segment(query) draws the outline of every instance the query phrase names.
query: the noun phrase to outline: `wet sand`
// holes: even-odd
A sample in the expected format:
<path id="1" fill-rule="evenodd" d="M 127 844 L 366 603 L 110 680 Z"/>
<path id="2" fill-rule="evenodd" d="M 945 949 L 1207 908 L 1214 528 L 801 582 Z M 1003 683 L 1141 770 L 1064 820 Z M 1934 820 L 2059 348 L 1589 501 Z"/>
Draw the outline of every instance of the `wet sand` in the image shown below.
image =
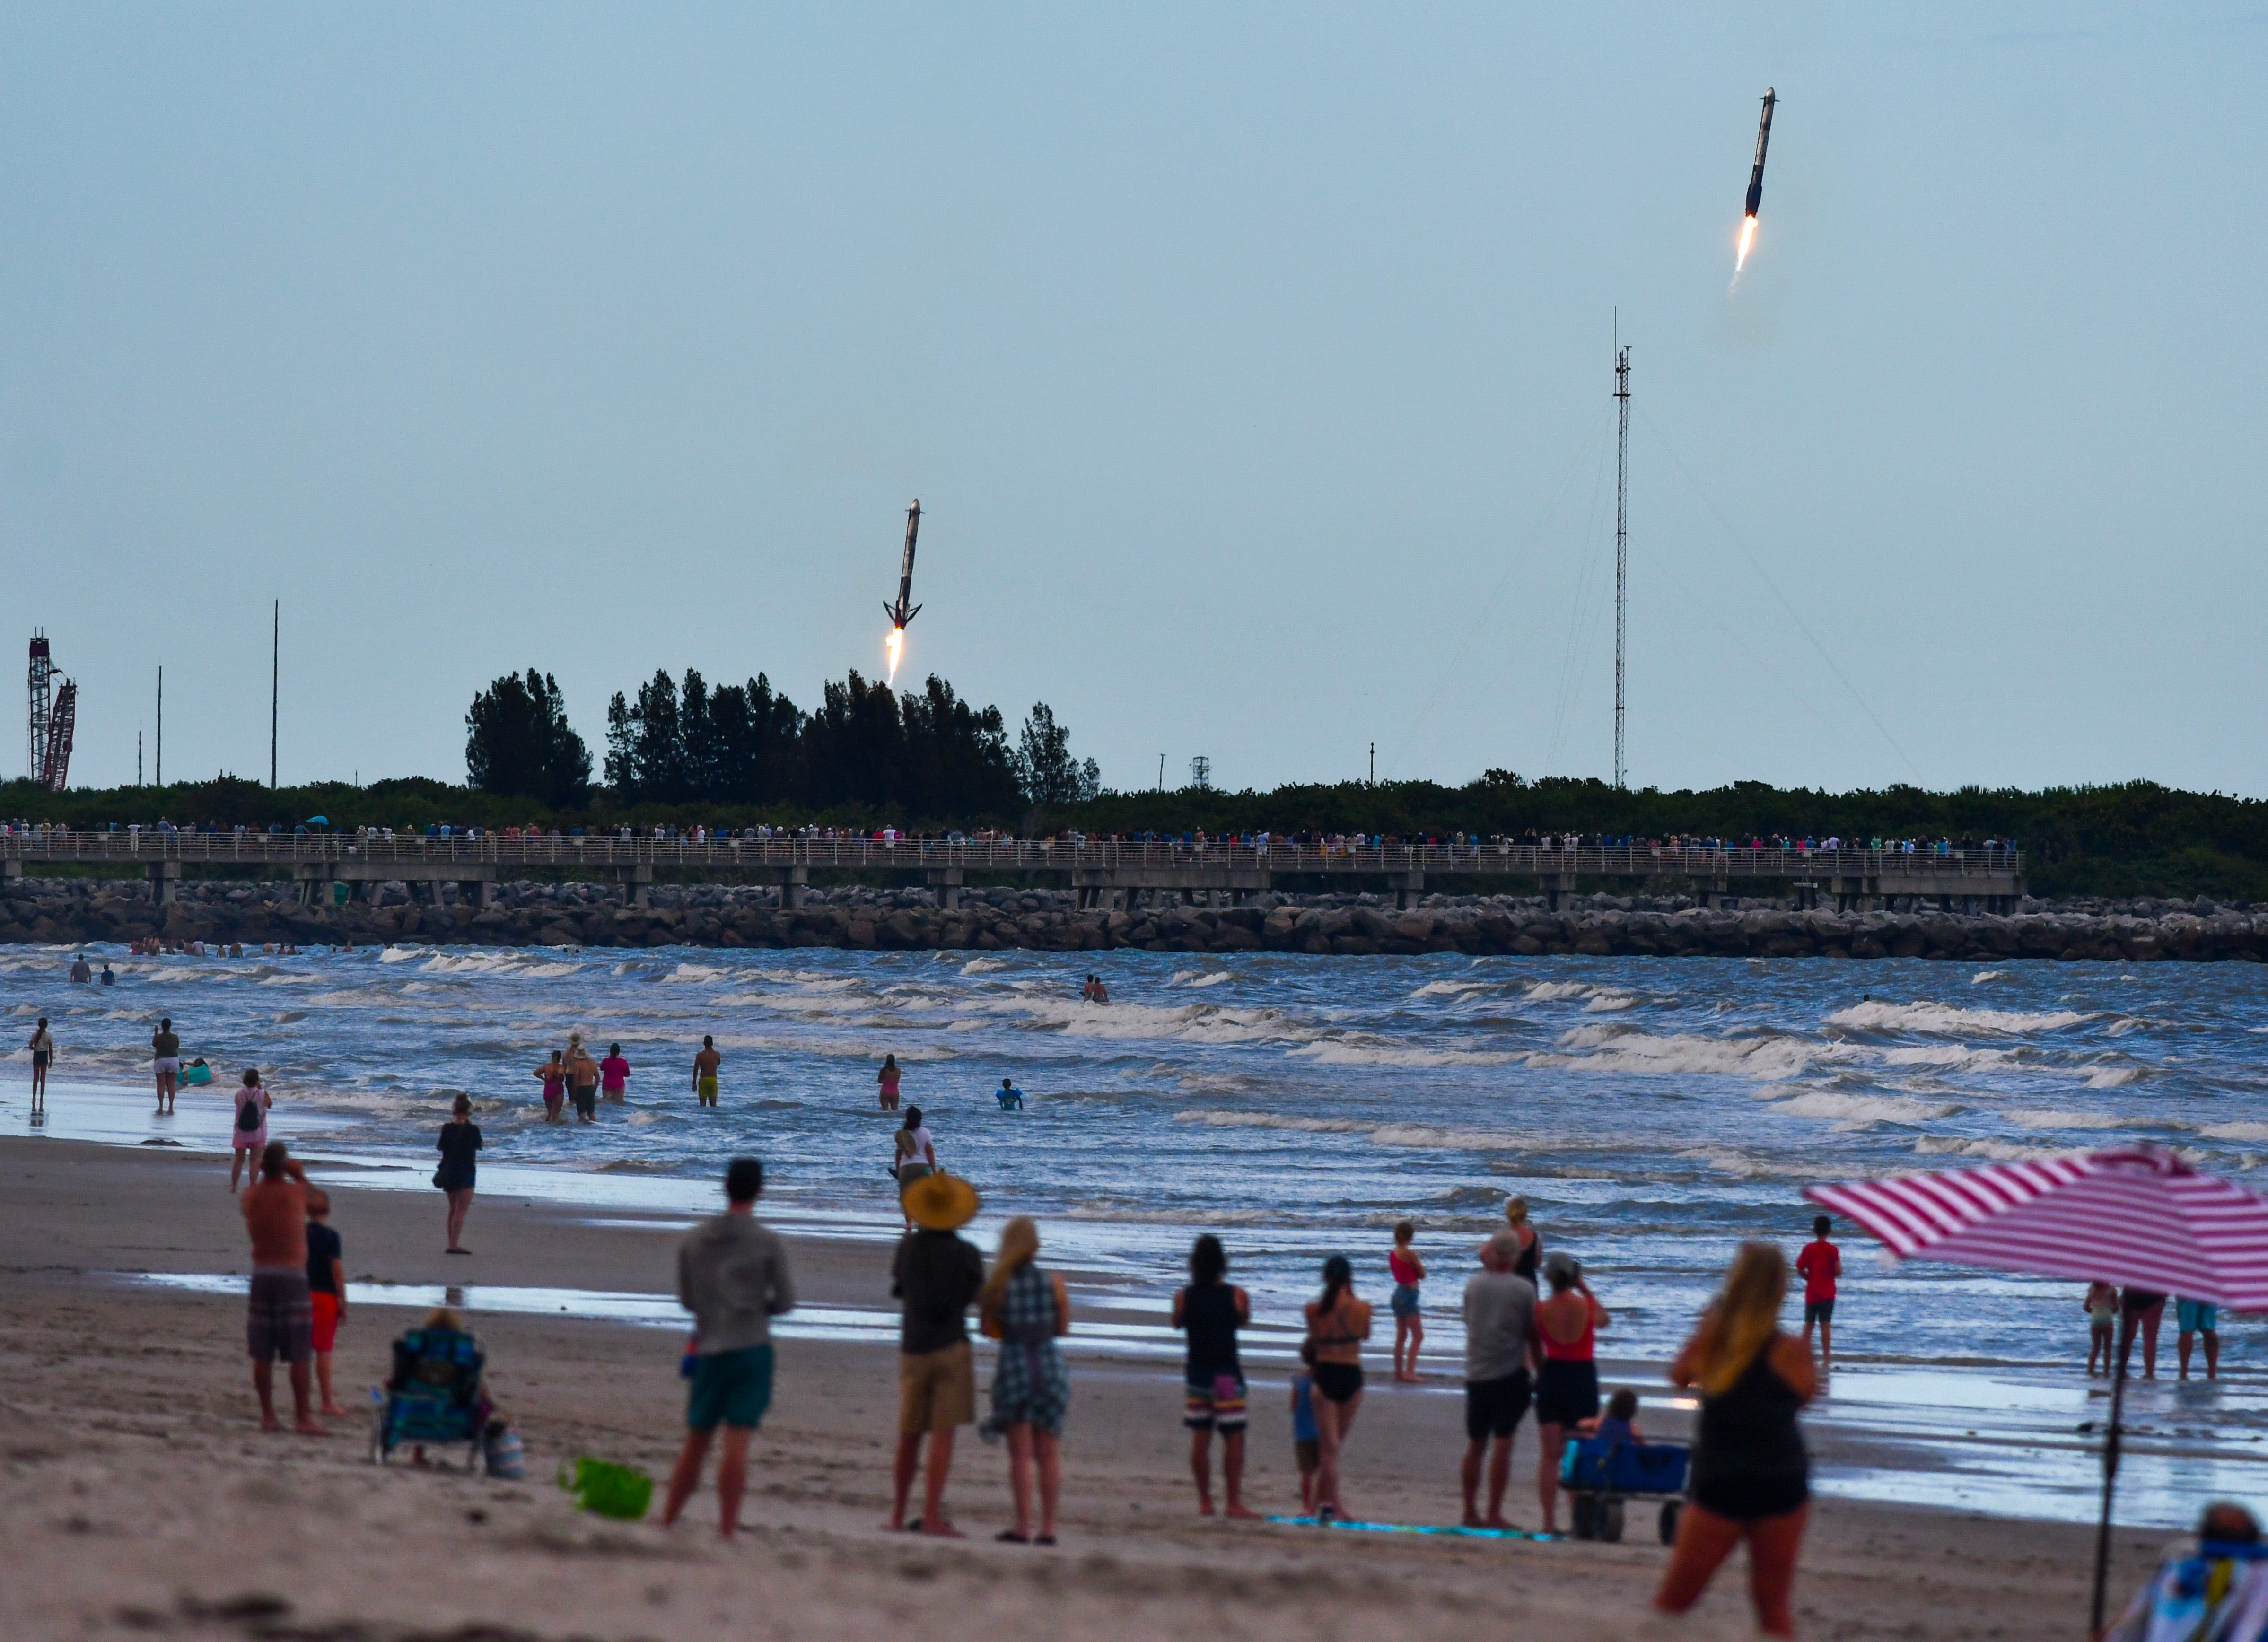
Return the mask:
<path id="1" fill-rule="evenodd" d="M 1665 1555 L 1637 1516 L 1625 1544 L 1489 1543 L 1199 1521 L 1193 1510 L 1171 1365 L 1084 1355 L 1075 1359 L 1063 1544 L 1051 1552 L 992 1543 L 1008 1519 L 1003 1452 L 962 1436 L 950 1501 L 965 1543 L 884 1535 L 896 1366 L 887 1339 L 784 1339 L 775 1409 L 755 1444 L 747 1531 L 721 1543 L 706 1492 L 674 1532 L 579 1516 L 547 1479 L 561 1457 L 585 1453 L 666 1470 L 681 1410 L 675 1330 L 576 1315 L 480 1314 L 495 1395 L 526 1433 L 532 1476 L 518 1484 L 368 1463 L 360 1411 L 324 1440 L 263 1435 L 254 1426 L 236 1297 L 157 1287 L 118 1273 L 243 1271 L 239 1219 L 210 1155 L 0 1139 L 0 1501 L 18 1572 L 0 1585 L 0 1616 L 11 1638 L 158 1634 L 348 1638 L 711 1637 L 1057 1636 L 1747 1636 L 1738 1567 L 1688 1621 L 1654 1619 L 1644 1605 Z M 1838 1637 L 2070 1637 L 2083 1625 L 2088 1534 L 2071 1526 L 1822 1498 L 1798 1590 L 1804 1631 Z M 468 1260 L 441 1254 L 438 1195 L 336 1190 L 350 1278 L 399 1283 L 465 1281 L 660 1293 L 668 1282 L 674 1232 L 627 1216 L 495 1199 L 475 1206 Z M 1454 1516 L 1460 1432 L 1454 1397 L 1388 1388 L 1367 1397 L 1349 1449 L 1349 1504 L 1373 1519 L 1438 1523 Z M 874 1245 L 803 1238 L 793 1250 L 807 1305 L 886 1306 L 884 1252 Z M 1289 1510 L 1296 1485 L 1279 1379 L 1256 1373 L 1251 1497 L 1262 1510 Z M 336 1359 L 341 1397 L 359 1410 L 407 1311 L 363 1304 L 350 1314 Z M 2130 1588 L 2163 1535 L 2121 1531 L 2119 1588 Z M 1511 1508 L 1533 1524 L 1533 1432 L 1523 1431 Z"/>

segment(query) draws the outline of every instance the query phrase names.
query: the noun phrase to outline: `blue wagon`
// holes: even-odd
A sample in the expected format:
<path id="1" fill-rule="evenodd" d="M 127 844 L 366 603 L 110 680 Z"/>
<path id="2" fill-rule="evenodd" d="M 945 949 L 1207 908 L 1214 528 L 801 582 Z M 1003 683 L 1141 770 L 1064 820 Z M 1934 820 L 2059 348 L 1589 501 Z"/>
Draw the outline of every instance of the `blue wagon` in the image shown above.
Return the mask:
<path id="1" fill-rule="evenodd" d="M 1674 1543 L 1679 1515 L 1689 1484 L 1690 1450 L 1687 1445 L 1656 1441 L 1633 1443 L 1617 1439 L 1584 1438 L 1567 1442 L 1563 1451 L 1559 1484 L 1569 1495 L 1575 1537 L 1619 1543 L 1623 1535 L 1626 1500 L 1660 1498 L 1659 1531 L 1662 1544 Z"/>

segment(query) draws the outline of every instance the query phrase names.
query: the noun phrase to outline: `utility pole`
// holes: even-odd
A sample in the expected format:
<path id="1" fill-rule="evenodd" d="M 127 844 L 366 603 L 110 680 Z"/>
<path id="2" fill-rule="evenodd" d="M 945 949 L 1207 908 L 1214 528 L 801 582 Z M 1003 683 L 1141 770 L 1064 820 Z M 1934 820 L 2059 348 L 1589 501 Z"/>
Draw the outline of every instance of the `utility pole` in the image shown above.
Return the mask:
<path id="1" fill-rule="evenodd" d="M 1629 350 L 1618 343 L 1618 308 L 1615 314 L 1616 390 L 1618 411 L 1614 708 L 1614 785 L 1618 792 L 1625 787 L 1625 656 L 1627 578 L 1627 440 L 1630 416 Z"/>
<path id="2" fill-rule="evenodd" d="M 163 670 L 161 665 L 158 670 L 156 751 L 155 763 L 156 784 L 163 788 L 162 769 L 163 690 Z"/>
<path id="3" fill-rule="evenodd" d="M 275 600 L 272 621 L 271 682 L 271 791 L 276 790 L 278 701 L 280 697 L 280 598 Z"/>
<path id="4" fill-rule="evenodd" d="M 1161 794 L 1164 770 L 1167 755 L 1161 751 L 1158 784 L 1158 792 Z"/>
<path id="5" fill-rule="evenodd" d="M 136 788 L 140 788 L 144 784 L 144 733 L 137 728 L 136 766 Z"/>
<path id="6" fill-rule="evenodd" d="M 1369 743 L 1369 766 L 1368 784 L 1374 788 L 1375 781 L 1375 740 Z"/>

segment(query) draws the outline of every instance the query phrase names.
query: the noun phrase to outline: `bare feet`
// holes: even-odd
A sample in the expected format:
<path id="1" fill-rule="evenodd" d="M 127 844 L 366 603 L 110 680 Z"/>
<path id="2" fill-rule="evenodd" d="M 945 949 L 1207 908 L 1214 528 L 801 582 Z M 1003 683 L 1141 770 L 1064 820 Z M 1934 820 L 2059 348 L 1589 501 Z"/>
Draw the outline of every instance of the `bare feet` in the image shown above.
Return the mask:
<path id="1" fill-rule="evenodd" d="M 965 1536 L 948 1521 L 939 1521 L 934 1523 L 925 1520 L 919 1529 L 924 1535 L 959 1539 Z"/>
<path id="2" fill-rule="evenodd" d="M 273 1415 L 264 1415 L 261 1420 L 261 1430 L 266 1432 L 280 1432 L 283 1429 L 282 1421 Z"/>
<path id="3" fill-rule="evenodd" d="M 296 1433 L 302 1436 L 326 1437 L 329 1434 L 328 1429 L 312 1419 L 302 1419 L 296 1422 L 293 1428 Z"/>
<path id="4" fill-rule="evenodd" d="M 1462 1519 L 1461 1526 L 1469 1529 L 1478 1529 L 1489 1525 L 1475 1512 L 1467 1512 Z"/>
<path id="5" fill-rule="evenodd" d="M 1490 1529 L 1500 1531 L 1516 1531 L 1514 1525 L 1499 1514 L 1488 1517 L 1482 1525 Z"/>
<path id="6" fill-rule="evenodd" d="M 344 1417 L 350 1413 L 348 1410 L 333 1403 L 324 1404 L 320 1410 L 320 1415 L 328 1417 Z"/>
<path id="7" fill-rule="evenodd" d="M 1258 1520 L 1258 1513 L 1243 1506 L 1241 1502 L 1233 1502 L 1226 1506 L 1224 1513 L 1226 1518 L 1232 1520 Z"/>
<path id="8" fill-rule="evenodd" d="M 1201 1495 L 1198 1500 L 1198 1509 L 1201 1516 L 1211 1517 L 1215 1514 L 1214 1506 L 1210 1496 Z"/>

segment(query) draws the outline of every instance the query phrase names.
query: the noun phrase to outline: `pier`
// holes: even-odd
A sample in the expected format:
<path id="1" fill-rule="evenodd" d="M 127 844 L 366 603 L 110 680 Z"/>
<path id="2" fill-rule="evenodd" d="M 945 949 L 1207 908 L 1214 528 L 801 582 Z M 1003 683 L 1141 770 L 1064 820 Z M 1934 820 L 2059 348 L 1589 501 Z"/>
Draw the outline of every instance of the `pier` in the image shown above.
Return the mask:
<path id="1" fill-rule="evenodd" d="M 2010 850 L 1678 849 L 1644 844 L 1600 846 L 1481 840 L 1464 845 L 1402 843 L 1345 848 L 1285 842 L 1129 842 L 1076 836 L 976 842 L 939 837 L 679 837 L 622 834 L 422 836 L 372 834 L 34 828 L 0 834 L 0 875 L 11 880 L 40 865 L 107 867 L 150 879 L 158 900 L 168 902 L 185 867 L 238 869 L 249 875 L 288 866 L 307 899 L 359 885 L 366 896 L 387 882 L 438 887 L 453 881 L 468 898 L 490 905 L 497 882 L 520 878 L 613 878 L 640 905 L 657 872 L 772 879 L 786 908 L 801 907 L 813 872 L 883 875 L 929 884 L 949 909 L 973 873 L 1068 884 L 1082 909 L 1132 908 L 1141 895 L 1233 904 L 1256 892 L 1382 887 L 1405 909 L 1429 889 L 1464 894 L 1538 892 L 1556 909 L 1582 884 L 1692 895 L 1707 906 L 1770 894 L 1842 911 L 1888 909 L 1901 902 L 1951 911 L 2007 913 L 2025 893 L 2023 854 Z"/>

